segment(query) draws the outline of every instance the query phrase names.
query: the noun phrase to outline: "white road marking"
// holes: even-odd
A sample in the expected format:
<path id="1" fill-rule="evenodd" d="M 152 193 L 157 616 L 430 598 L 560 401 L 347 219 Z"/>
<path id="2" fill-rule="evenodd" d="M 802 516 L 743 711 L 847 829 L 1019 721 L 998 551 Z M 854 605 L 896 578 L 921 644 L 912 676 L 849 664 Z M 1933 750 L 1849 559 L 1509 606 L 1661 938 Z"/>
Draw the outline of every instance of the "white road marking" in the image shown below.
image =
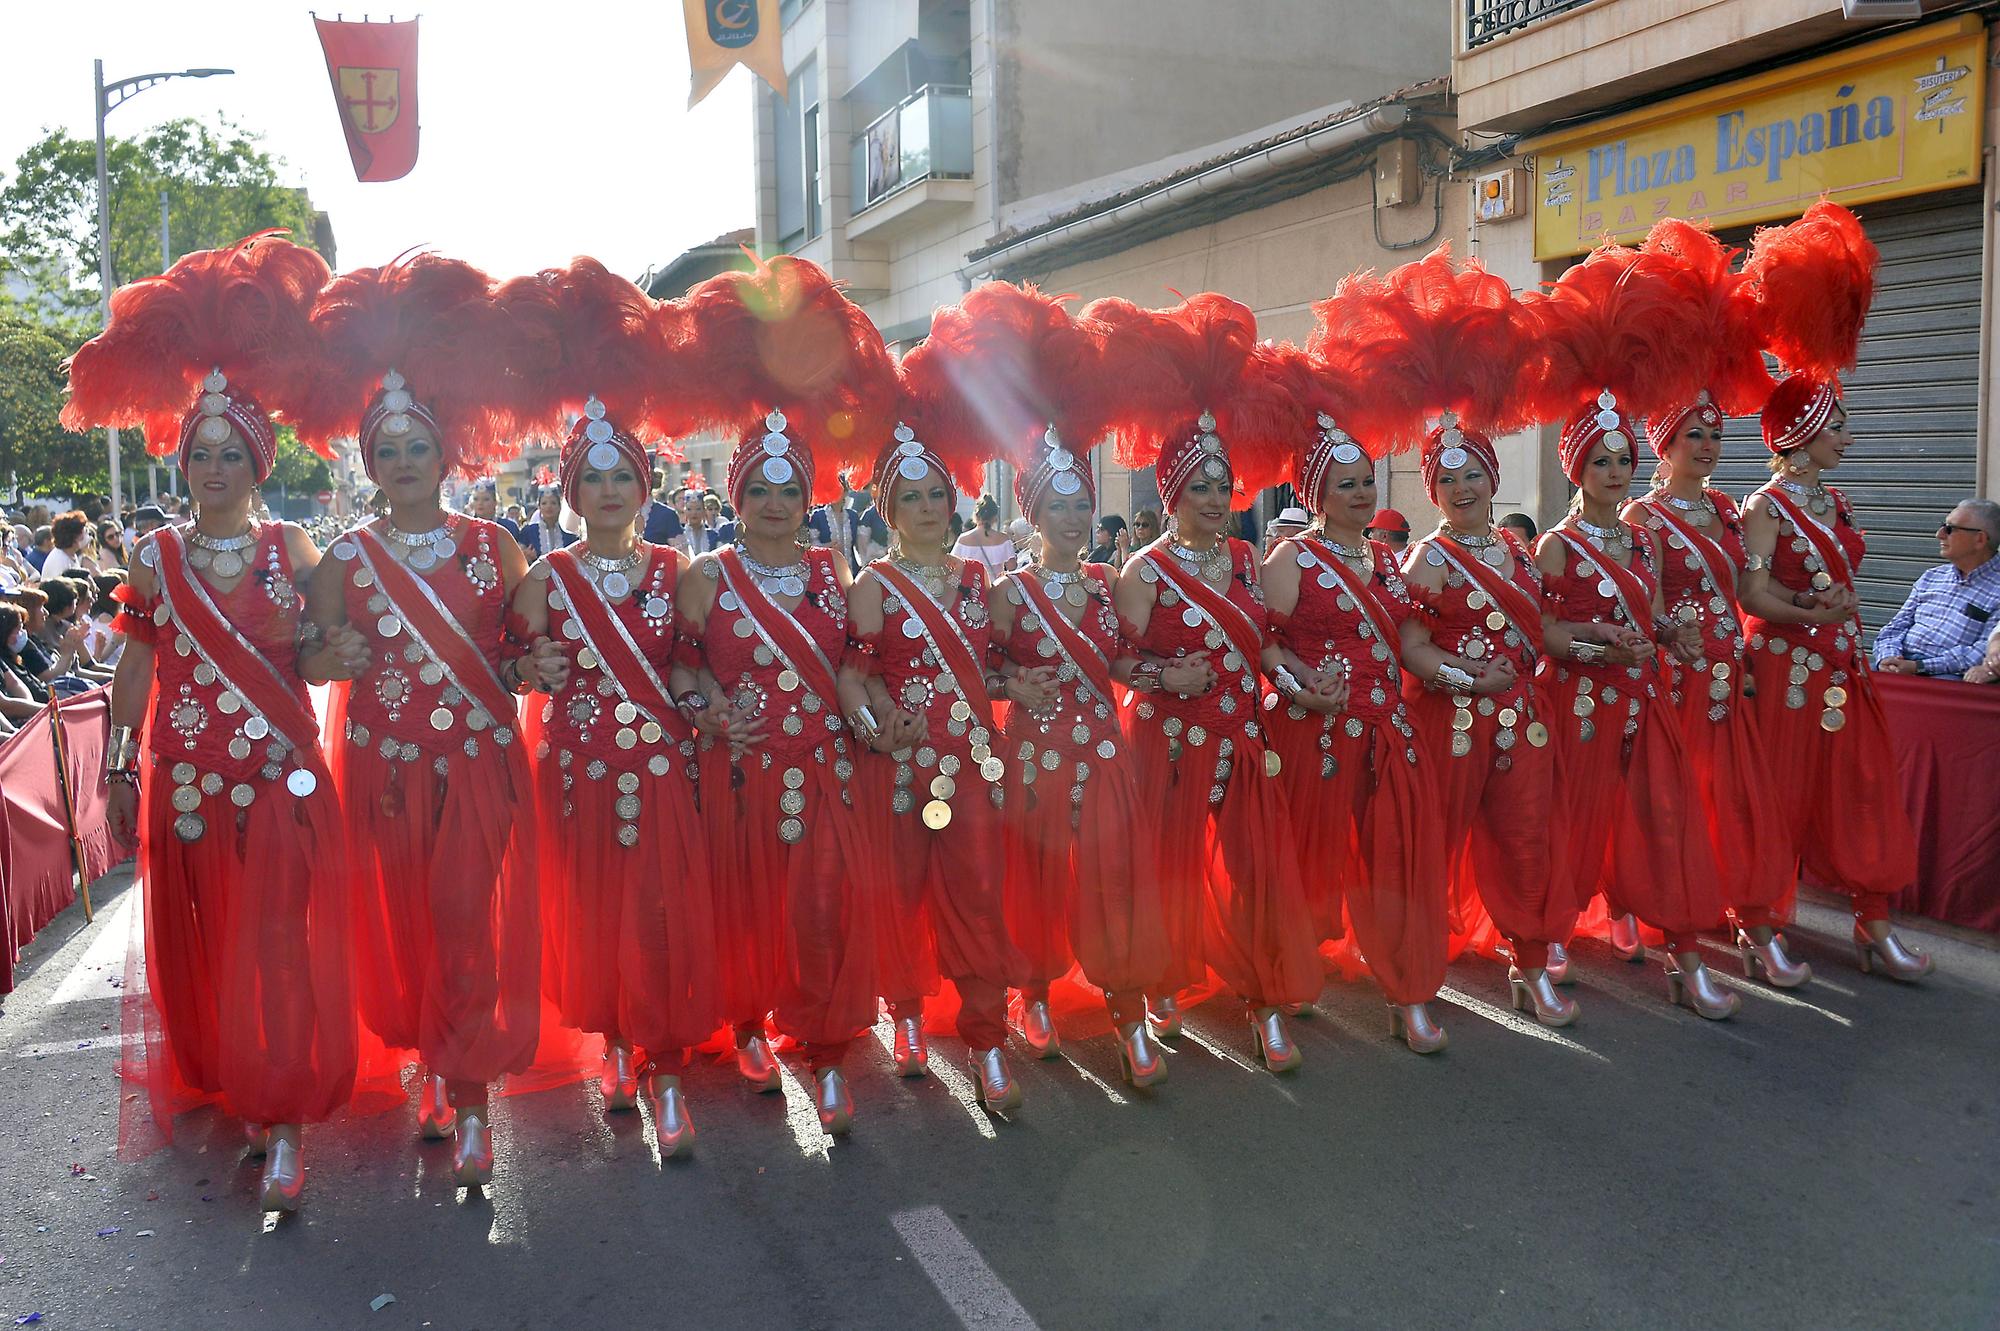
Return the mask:
<path id="1" fill-rule="evenodd" d="M 997 1133 L 987 1114 L 974 1097 L 971 1081 L 933 1048 L 928 1059 L 928 1075 L 936 1078 L 967 1113 L 982 1136 L 989 1140 L 997 1140 Z M 893 1026 L 886 1021 L 873 1028 L 873 1033 L 886 1052 L 893 1054 Z"/>
<path id="2" fill-rule="evenodd" d="M 1797 998 L 1786 992 L 1748 981 L 1721 972 L 1711 967 L 1708 972 L 1717 981 L 1746 995 L 1777 1003 L 1783 1006 L 1798 1008 L 1813 1012 L 1845 1028 L 1854 1028 L 1852 1019 Z"/>
<path id="3" fill-rule="evenodd" d="M 779 1061 L 782 1094 L 786 1104 L 787 1123 L 803 1158 L 825 1162 L 829 1160 L 829 1137 L 819 1120 L 816 1102 L 816 1084 L 811 1088 L 799 1079 L 790 1067 Z"/>
<path id="4" fill-rule="evenodd" d="M 1060 1061 L 1071 1067 L 1089 1084 L 1101 1091 L 1112 1104 L 1119 1106 L 1126 1106 L 1130 1103 L 1123 1094 L 1109 1083 L 1092 1072 L 1067 1054 L 1063 1054 Z"/>
<path id="5" fill-rule="evenodd" d="M 19 1051 L 15 1057 L 24 1059 L 116 1048 L 136 1042 L 137 1037 L 129 1034 L 101 1036 L 75 1041 L 38 1044 L 27 1047 Z"/>
<path id="6" fill-rule="evenodd" d="M 50 1006 L 93 1000 L 116 999 L 125 992 L 120 985 L 124 978 L 128 946 L 139 946 L 143 953 L 143 916 L 134 919 L 139 891 L 134 887 L 95 926 L 96 934 L 47 1001 Z M 135 988 L 141 993 L 145 992 L 143 964 L 135 978 Z"/>
<path id="7" fill-rule="evenodd" d="M 1499 1007 L 1450 987 L 1439 989 L 1439 997 L 1518 1034 L 1526 1035 L 1582 1054 L 1594 1060 L 1608 1064 L 1611 1060 L 1576 1041 L 1543 1027 L 1540 1023 L 1513 1010 Z"/>
<path id="8" fill-rule="evenodd" d="M 1217 1057 L 1253 1074 L 1262 1084 L 1266 1085 L 1294 1104 L 1299 1104 L 1295 1095 L 1258 1062 L 1253 1061 L 1216 1042 L 1202 1036 L 1184 1016 L 1182 1035 Z"/>
<path id="9" fill-rule="evenodd" d="M 985 1331 L 1037 1331 L 1037 1324 L 951 1219 L 938 1206 L 927 1206 L 895 1213 L 889 1221 L 963 1327 Z"/>

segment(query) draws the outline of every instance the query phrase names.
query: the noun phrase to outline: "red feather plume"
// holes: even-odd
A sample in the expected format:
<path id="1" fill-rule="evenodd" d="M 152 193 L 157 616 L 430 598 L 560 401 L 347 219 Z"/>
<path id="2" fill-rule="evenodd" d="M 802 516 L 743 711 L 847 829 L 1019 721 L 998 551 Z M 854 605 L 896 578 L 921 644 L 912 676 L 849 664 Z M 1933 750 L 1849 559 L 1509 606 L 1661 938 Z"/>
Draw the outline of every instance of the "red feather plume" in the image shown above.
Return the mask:
<path id="1" fill-rule="evenodd" d="M 1434 418 L 1449 410 L 1468 428 L 1486 434 L 1502 434 L 1526 423 L 1519 384 L 1527 339 L 1524 315 L 1509 285 L 1472 259 L 1455 265 L 1447 245 L 1441 245 L 1423 258 L 1403 265 L 1381 277 L 1362 271 L 1342 279 L 1332 296 L 1314 305 L 1315 325 L 1306 348 L 1337 379 L 1352 386 L 1355 399 L 1342 426 L 1373 450 L 1392 452 L 1422 447 Z"/>
<path id="2" fill-rule="evenodd" d="M 249 397 L 274 414 L 291 415 L 309 393 L 316 344 L 308 318 L 314 300 L 331 275 L 320 255 L 287 240 L 275 229 L 242 240 L 231 247 L 187 254 L 164 273 L 133 282 L 112 293 L 110 326 L 78 350 L 68 363 L 71 395 L 60 416 L 65 427 L 79 432 L 100 425 L 143 428 L 148 452 L 164 457 L 178 447 L 180 421 L 197 396 L 201 380 L 214 368 L 223 371 L 232 395 Z"/>
<path id="3" fill-rule="evenodd" d="M 839 472 L 865 477 L 894 424 L 898 392 L 896 367 L 874 325 L 818 265 L 783 254 L 748 271 L 719 274 L 695 286 L 681 302 L 689 395 L 686 405 L 693 425 L 744 437 L 774 408 L 785 413 L 792 433 L 812 447 L 815 463 L 814 503 L 837 498 Z"/>
<path id="4" fill-rule="evenodd" d="M 1537 420 L 1566 422 L 1608 387 L 1629 419 L 1685 404 L 1703 387 L 1708 329 L 1695 287 L 1680 264 L 1665 255 L 1606 244 L 1541 292 L 1526 293 L 1520 301 L 1536 337 L 1527 401 Z"/>
<path id="5" fill-rule="evenodd" d="M 681 368 L 684 314 L 678 303 L 656 303 L 630 281 L 609 271 L 597 259 L 579 256 L 568 265 L 502 282 L 493 299 L 510 324 L 516 352 L 508 398 L 508 414 L 519 433 L 559 443 L 571 419 L 595 395 L 614 424 L 644 441 L 670 440 L 689 433 L 695 415 Z"/>
<path id="6" fill-rule="evenodd" d="M 518 338 L 492 298 L 492 279 L 467 262 L 421 252 L 380 267 L 359 269 L 336 277 L 321 293 L 311 317 L 322 351 L 321 371 L 310 401 L 296 422 L 301 438 L 314 444 L 355 436 L 383 375 L 393 368 L 403 376 L 415 397 L 435 414 L 456 470 L 475 474 L 513 451 L 518 377 L 511 370 L 521 359 Z"/>
<path id="7" fill-rule="evenodd" d="M 1706 324 L 1701 344 L 1706 364 L 1699 377 L 1719 408 L 1727 415 L 1753 415 L 1760 412 L 1774 385 L 1764 363 L 1754 290 L 1731 266 L 1735 253 L 1706 228 L 1681 219 L 1664 219 L 1653 226 L 1640 248 L 1645 252 L 1670 259 L 1682 268 L 1691 295 Z"/>
<path id="8" fill-rule="evenodd" d="M 1118 396 L 1108 417 L 1120 463 L 1132 467 L 1155 466 L 1163 452 L 1196 434 L 1198 418 L 1206 411 L 1214 417 L 1237 483 L 1248 494 L 1284 481 L 1289 473 L 1296 436 L 1297 409 L 1276 366 L 1258 357 L 1255 317 L 1247 306 L 1215 293 L 1199 293 L 1168 309 L 1147 310 L 1117 298 L 1102 298 L 1084 309 L 1082 317 L 1102 326 L 1105 386 Z"/>
<path id="9" fill-rule="evenodd" d="M 1095 325 L 1077 319 L 1063 306 L 1066 298 L 1049 296 L 1032 287 L 994 281 L 972 290 L 959 304 L 936 309 L 928 337 L 902 360 L 906 408 L 922 418 L 916 435 L 958 473 L 974 476 L 984 460 L 1003 456 L 1019 468 L 1030 463 L 1050 424 L 1073 453 L 1085 455 L 1103 434 L 1113 402 L 1098 371 L 1101 349 Z"/>
<path id="10" fill-rule="evenodd" d="M 1823 199 L 1810 207 L 1801 219 L 1783 226 L 1761 228 L 1754 236 L 1742 276 L 1754 290 L 1764 347 L 1791 372 L 1806 372 L 1830 379 L 1856 363 L 1860 335 L 1873 295 L 1878 253 L 1853 212 Z"/>

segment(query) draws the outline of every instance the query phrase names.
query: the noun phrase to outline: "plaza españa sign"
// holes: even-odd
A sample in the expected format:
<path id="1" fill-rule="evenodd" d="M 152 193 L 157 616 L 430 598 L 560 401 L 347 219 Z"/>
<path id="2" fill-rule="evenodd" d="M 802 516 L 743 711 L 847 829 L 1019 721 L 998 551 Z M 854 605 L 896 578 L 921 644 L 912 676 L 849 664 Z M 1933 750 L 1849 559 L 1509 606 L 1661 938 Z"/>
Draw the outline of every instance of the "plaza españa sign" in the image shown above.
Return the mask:
<path id="1" fill-rule="evenodd" d="M 1660 217 L 1711 221 L 1718 229 L 1797 215 L 1822 194 L 1849 205 L 1973 183 L 1978 179 L 1983 141 L 1986 34 L 1978 19 L 1967 16 L 1680 98 L 1521 145 L 1535 160 L 1535 253 L 1538 260 L 1584 254 L 1605 236 L 1634 242 Z"/>

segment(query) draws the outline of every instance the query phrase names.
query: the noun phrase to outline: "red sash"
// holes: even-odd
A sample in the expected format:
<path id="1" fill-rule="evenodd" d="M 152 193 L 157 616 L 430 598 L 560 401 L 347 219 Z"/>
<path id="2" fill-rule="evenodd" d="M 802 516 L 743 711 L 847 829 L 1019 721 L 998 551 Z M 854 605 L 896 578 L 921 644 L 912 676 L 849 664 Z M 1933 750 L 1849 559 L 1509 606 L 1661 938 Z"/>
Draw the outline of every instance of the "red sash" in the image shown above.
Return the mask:
<path id="1" fill-rule="evenodd" d="M 1188 574 L 1177 566 L 1177 561 L 1163 550 L 1156 548 L 1147 551 L 1144 557 L 1150 559 L 1161 574 L 1182 596 L 1220 630 L 1244 659 L 1246 672 L 1254 675 L 1259 671 L 1263 645 L 1263 634 L 1248 615 L 1198 577 Z M 1236 543 L 1232 540 L 1230 546 L 1233 573 Z"/>
<path id="2" fill-rule="evenodd" d="M 1733 577 L 1725 579 L 1720 570 L 1731 567 L 1723 549 L 1674 511 L 1674 506 L 1662 500 L 1649 499 L 1640 501 L 1661 518 L 1679 534 L 1702 564 L 1705 577 L 1717 594 L 1733 600 L 1735 596 Z"/>
<path id="3" fill-rule="evenodd" d="M 838 708 L 835 671 L 826 656 L 791 613 L 770 599 L 747 571 L 735 546 L 725 546 L 714 552 L 726 584 L 739 601 L 743 615 L 781 664 L 799 676 L 805 688 L 828 706 Z"/>
<path id="4" fill-rule="evenodd" d="M 1336 553 L 1317 539 L 1301 535 L 1291 538 L 1308 548 L 1342 580 L 1345 589 L 1359 604 L 1382 641 L 1394 652 L 1399 653 L 1399 635 L 1395 626 L 1368 585 Z M 1374 547 L 1369 546 L 1372 561 Z"/>
<path id="5" fill-rule="evenodd" d="M 232 628 L 186 564 L 182 532 L 177 528 L 161 528 L 155 539 L 160 555 L 156 567 L 165 604 L 204 660 L 216 671 L 221 684 L 243 699 L 252 715 L 263 717 L 271 733 L 291 750 L 290 759 L 315 778 L 315 788 L 333 789 L 318 747 L 319 729 L 316 717 L 304 701 L 289 687 L 275 665 Z"/>
<path id="6" fill-rule="evenodd" d="M 596 585 L 582 571 L 571 546 L 544 556 L 554 581 L 562 587 L 570 613 L 583 633 L 582 643 L 598 657 L 602 669 L 622 698 L 637 710 L 642 721 L 653 721 L 676 743 L 693 738 L 690 726 L 671 702 L 668 690 Z M 671 600 L 671 582 L 666 593 Z"/>
<path id="7" fill-rule="evenodd" d="M 1650 598 L 1642 578 L 1559 528 L 1553 528 L 1551 532 L 1565 543 L 1577 558 L 1601 569 L 1612 583 L 1615 597 L 1630 626 L 1639 632 L 1651 636 L 1652 617 L 1649 612 L 1642 617 L 1635 608 L 1643 603 L 1650 611 Z"/>
<path id="8" fill-rule="evenodd" d="M 1771 484 L 1762 488 L 1761 492 L 1786 513 L 1796 530 L 1813 544 L 1829 575 L 1839 577 L 1846 588 L 1854 590 L 1854 573 L 1844 547 L 1837 537 L 1775 485 Z"/>
<path id="9" fill-rule="evenodd" d="M 886 559 L 870 566 L 903 600 L 909 613 L 915 617 L 930 645 L 958 683 L 958 693 L 969 705 L 977 722 L 990 732 L 998 733 L 991 700 L 985 689 L 984 674 L 955 620 L 922 587 Z"/>
<path id="10" fill-rule="evenodd" d="M 1013 580 L 1042 621 L 1045 629 L 1065 659 L 1074 665 L 1095 693 L 1100 702 L 1111 705 L 1113 687 L 1109 663 L 1094 641 L 1068 620 L 1049 596 L 1045 587 L 1030 572 L 1023 570 L 1012 575 Z"/>
<path id="11" fill-rule="evenodd" d="M 512 693 L 506 692 L 483 655 L 429 585 L 393 558 L 381 540 L 366 525 L 351 532 L 348 539 L 355 541 L 361 563 L 375 576 L 378 588 L 414 638 L 443 669 L 447 678 L 466 698 L 485 710 L 496 727 L 513 727 L 518 717 Z"/>
<path id="12" fill-rule="evenodd" d="M 1461 559 L 1456 552 L 1461 548 L 1441 531 L 1433 537 L 1432 548 L 1437 549 L 1447 562 L 1479 587 L 1514 629 L 1528 644 L 1532 655 L 1539 656 L 1544 652 L 1543 626 L 1540 608 L 1510 580 L 1480 559 Z M 1510 542 L 1509 550 L 1517 561 L 1527 558 L 1525 550 L 1515 548 Z"/>

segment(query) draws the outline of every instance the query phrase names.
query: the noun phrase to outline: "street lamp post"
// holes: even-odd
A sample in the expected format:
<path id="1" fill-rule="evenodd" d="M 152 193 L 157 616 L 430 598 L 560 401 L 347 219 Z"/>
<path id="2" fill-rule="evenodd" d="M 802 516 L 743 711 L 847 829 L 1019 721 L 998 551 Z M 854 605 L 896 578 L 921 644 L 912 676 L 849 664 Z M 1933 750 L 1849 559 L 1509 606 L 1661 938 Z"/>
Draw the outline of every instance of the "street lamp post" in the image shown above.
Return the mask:
<path id="1" fill-rule="evenodd" d="M 104 323 L 109 326 L 112 271 L 105 121 L 109 112 L 131 96 L 158 83 L 180 77 L 203 78 L 234 73 L 232 69 L 204 68 L 149 74 L 106 83 L 101 59 L 94 62 L 96 164 L 101 295 L 101 312 Z M 120 444 L 118 429 L 107 428 L 107 438 L 112 518 L 118 521 L 121 507 Z"/>

